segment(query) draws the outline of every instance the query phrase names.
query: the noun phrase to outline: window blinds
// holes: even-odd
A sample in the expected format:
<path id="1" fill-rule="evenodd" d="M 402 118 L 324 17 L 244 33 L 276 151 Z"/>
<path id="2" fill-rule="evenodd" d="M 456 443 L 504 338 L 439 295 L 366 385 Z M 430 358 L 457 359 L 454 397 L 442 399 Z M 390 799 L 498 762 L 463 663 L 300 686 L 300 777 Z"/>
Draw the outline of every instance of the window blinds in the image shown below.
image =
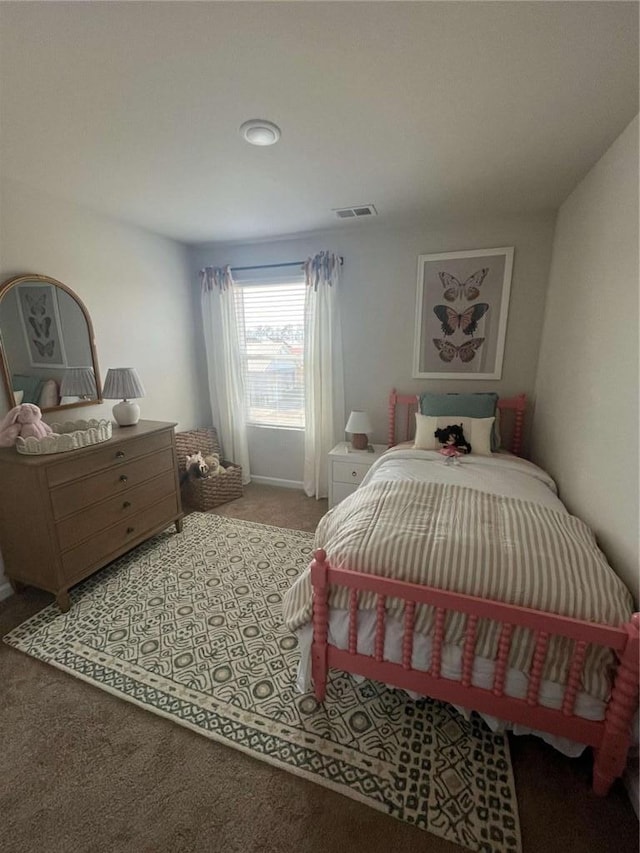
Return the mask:
<path id="1" fill-rule="evenodd" d="M 235 301 L 238 320 L 241 356 L 245 382 L 245 398 L 247 422 L 266 426 L 304 428 L 304 323 L 305 285 L 302 271 L 296 269 L 295 273 L 280 271 L 277 279 L 272 270 L 267 283 L 263 276 L 258 280 L 254 271 L 250 279 L 246 274 L 236 280 Z"/>

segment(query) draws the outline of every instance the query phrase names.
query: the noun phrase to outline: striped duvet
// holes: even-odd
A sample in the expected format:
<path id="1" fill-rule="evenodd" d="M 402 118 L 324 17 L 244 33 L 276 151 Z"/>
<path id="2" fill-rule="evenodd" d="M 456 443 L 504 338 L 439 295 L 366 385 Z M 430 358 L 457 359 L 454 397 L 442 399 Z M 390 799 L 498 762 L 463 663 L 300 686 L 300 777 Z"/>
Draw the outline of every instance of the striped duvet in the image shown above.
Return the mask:
<path id="1" fill-rule="evenodd" d="M 411 454 L 410 480 L 395 475 L 398 452 L 385 455 L 361 487 L 322 519 L 316 533 L 316 547 L 325 548 L 331 565 L 520 605 L 595 622 L 618 625 L 628 620 L 633 609 L 630 593 L 608 564 L 588 526 L 567 512 L 553 495 L 550 500 L 538 496 L 542 472 L 530 463 L 478 457 L 465 473 L 463 464 L 451 470 L 434 453 L 424 453 L 425 477 L 416 475 L 415 454 Z M 598 647 L 589 647 L 582 676 L 582 690 L 597 698 L 606 700 L 609 689 L 608 668 L 613 662 L 611 652 Z M 291 631 L 310 621 L 311 614 L 311 586 L 308 568 L 284 596 L 284 619 Z M 508 492 L 507 496 L 463 485 L 465 477 L 476 484 L 479 470 L 496 465 L 515 469 L 511 479 L 534 477 L 539 480 L 534 489 L 492 486 L 492 472 L 485 479 L 491 488 Z M 559 683 L 565 682 L 573 643 L 557 637 L 549 643 L 543 678 Z M 534 642 L 527 629 L 514 630 L 509 666 L 526 673 L 530 668 Z M 495 658 L 500 625 L 482 619 L 478 625 L 476 653 L 487 658 Z M 448 614 L 445 641 L 462 646 L 464 636 L 464 616 Z M 417 606 L 416 630 L 428 636 L 433 624 L 433 608 Z M 329 603 L 335 608 L 348 608 L 348 590 L 339 588 L 332 590 Z M 402 615 L 402 602 L 389 598 L 386 612 L 399 619 Z M 375 609 L 375 594 L 360 593 L 360 608 Z M 519 491 L 535 500 L 510 496 Z"/>

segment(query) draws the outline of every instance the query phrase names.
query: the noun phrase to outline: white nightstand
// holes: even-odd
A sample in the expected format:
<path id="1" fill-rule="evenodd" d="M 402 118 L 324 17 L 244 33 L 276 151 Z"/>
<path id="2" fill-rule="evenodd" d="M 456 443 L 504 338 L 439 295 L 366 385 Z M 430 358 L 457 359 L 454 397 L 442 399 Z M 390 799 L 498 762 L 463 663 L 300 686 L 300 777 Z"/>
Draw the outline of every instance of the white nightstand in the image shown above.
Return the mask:
<path id="1" fill-rule="evenodd" d="M 374 451 L 353 451 L 349 442 L 341 442 L 332 449 L 329 454 L 328 491 L 328 505 L 330 509 L 354 491 L 360 483 L 371 466 L 387 449 L 386 445 L 373 445 Z"/>

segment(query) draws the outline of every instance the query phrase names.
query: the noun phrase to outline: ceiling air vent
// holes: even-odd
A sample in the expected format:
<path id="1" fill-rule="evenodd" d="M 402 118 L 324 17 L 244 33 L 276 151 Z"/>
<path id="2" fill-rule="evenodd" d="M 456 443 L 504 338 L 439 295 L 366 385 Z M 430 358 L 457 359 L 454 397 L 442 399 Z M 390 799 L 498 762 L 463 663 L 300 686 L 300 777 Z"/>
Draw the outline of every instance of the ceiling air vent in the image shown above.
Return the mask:
<path id="1" fill-rule="evenodd" d="M 358 205 L 358 206 L 336 209 L 333 210 L 338 218 L 351 218 L 373 216 L 377 215 L 377 212 L 373 204 Z"/>

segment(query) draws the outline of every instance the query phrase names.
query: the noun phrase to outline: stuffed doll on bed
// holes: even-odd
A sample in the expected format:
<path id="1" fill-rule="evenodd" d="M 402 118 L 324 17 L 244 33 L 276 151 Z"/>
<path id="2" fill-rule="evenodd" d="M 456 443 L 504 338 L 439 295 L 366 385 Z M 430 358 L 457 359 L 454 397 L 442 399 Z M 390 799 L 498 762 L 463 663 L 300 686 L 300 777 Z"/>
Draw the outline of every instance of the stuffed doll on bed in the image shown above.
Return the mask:
<path id="1" fill-rule="evenodd" d="M 465 440 L 462 424 L 453 424 L 441 429 L 437 429 L 434 434 L 440 442 L 442 446 L 439 451 L 445 458 L 445 464 L 459 464 L 459 456 L 472 453 L 472 446 Z"/>

